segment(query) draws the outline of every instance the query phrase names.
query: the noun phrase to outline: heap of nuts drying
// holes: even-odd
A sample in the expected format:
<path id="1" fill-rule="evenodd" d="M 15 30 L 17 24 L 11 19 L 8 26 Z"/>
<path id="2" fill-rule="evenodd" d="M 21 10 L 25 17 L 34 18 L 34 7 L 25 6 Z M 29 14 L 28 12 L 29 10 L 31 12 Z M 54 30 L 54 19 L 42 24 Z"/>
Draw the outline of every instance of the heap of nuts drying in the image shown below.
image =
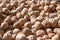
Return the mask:
<path id="1" fill-rule="evenodd" d="M 56 2 L 58 1 L 53 1 L 45 0 L 47 1 L 41 0 L 3 0 L 5 1 L 1 1 L 0 4 L 0 40 L 60 40 L 60 4 L 58 3 Z"/>

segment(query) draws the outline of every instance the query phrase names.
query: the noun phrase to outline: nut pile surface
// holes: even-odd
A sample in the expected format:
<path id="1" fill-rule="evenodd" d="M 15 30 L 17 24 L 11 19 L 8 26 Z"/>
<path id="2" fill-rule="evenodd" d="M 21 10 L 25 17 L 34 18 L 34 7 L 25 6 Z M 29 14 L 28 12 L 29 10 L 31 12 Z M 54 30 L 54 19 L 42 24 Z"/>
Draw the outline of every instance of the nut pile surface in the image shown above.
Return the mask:
<path id="1" fill-rule="evenodd" d="M 58 1 L 54 1 L 46 0 L 47 1 L 41 0 L 36 0 L 38 1 L 34 0 L 5 0 L 1 2 L 0 3 L 0 40 L 60 40 L 60 4 L 58 3 L 56 2 Z"/>

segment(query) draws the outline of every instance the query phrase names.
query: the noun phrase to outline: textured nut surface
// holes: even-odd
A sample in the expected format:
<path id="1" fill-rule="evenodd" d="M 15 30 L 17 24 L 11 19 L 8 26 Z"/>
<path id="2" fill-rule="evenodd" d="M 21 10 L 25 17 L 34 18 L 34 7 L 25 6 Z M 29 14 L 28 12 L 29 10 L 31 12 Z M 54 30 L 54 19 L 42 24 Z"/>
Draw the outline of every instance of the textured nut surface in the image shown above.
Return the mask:
<path id="1" fill-rule="evenodd" d="M 4 23 L 1 23 L 1 27 L 0 28 L 3 28 L 1 29 L 6 30 L 9 26 L 10 25 L 6 22 L 2 22 Z"/>
<path id="2" fill-rule="evenodd" d="M 51 40 L 59 40 L 59 35 L 57 34 L 54 36 L 53 36 Z"/>
<path id="3" fill-rule="evenodd" d="M 16 37 L 16 40 L 27 40 L 25 35 L 22 33 L 18 33 Z"/>
<path id="4" fill-rule="evenodd" d="M 12 40 L 12 36 L 10 32 L 6 32 L 3 36 L 3 39 L 6 40 Z"/>
<path id="5" fill-rule="evenodd" d="M 27 28 L 25 28 L 22 30 L 22 34 L 23 33 L 27 36 L 32 35 L 32 33 L 31 29 Z"/>
<path id="6" fill-rule="evenodd" d="M 36 39 L 35 35 L 30 35 L 26 38 L 28 38 L 28 40 L 36 40 Z"/>
<path id="7" fill-rule="evenodd" d="M 40 37 L 45 35 L 45 31 L 43 30 L 37 30 L 36 32 L 36 36 Z"/>

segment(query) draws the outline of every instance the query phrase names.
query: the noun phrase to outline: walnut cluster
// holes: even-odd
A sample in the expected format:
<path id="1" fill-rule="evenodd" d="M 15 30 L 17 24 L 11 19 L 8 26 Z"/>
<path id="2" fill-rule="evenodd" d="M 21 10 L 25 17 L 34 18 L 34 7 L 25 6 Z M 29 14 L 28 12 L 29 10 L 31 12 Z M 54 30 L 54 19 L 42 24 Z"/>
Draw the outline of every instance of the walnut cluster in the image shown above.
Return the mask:
<path id="1" fill-rule="evenodd" d="M 0 40 L 60 40 L 60 4 L 58 3 L 57 2 L 57 1 L 43 0 L 2 0 L 4 1 L 0 1 Z"/>

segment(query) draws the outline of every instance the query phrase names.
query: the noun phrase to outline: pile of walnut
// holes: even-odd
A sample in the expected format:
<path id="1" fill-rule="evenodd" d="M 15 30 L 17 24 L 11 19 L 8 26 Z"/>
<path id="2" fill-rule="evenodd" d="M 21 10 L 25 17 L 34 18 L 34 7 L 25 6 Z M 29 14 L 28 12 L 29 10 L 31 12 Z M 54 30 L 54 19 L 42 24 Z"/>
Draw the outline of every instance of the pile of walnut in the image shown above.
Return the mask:
<path id="1" fill-rule="evenodd" d="M 38 1 L 34 0 L 5 0 L 1 2 L 0 3 L 0 40 L 60 40 L 60 4 L 59 4 L 55 1 L 50 1 L 36 0 Z"/>

